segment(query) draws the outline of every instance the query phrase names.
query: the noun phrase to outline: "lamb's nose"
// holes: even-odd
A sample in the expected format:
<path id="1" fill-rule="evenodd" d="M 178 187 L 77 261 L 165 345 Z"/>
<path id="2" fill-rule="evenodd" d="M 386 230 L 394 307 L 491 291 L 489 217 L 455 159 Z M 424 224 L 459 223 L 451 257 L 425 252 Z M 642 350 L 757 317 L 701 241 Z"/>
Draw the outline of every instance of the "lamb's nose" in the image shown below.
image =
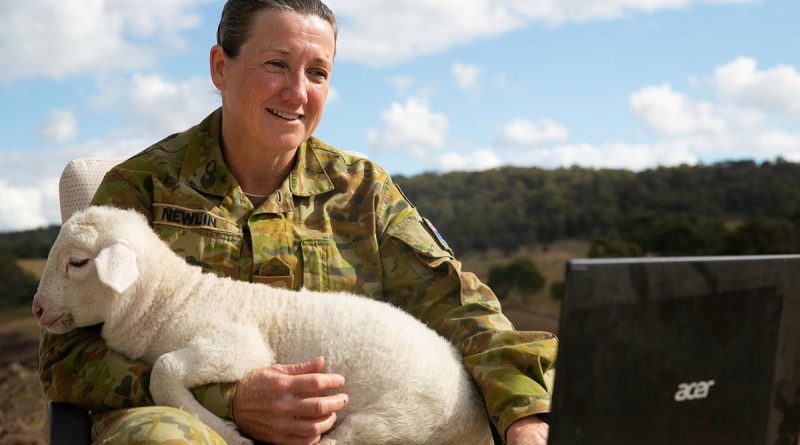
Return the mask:
<path id="1" fill-rule="evenodd" d="M 44 310 L 41 305 L 37 302 L 34 302 L 32 306 L 32 310 L 37 320 L 40 320 L 43 314 Z"/>

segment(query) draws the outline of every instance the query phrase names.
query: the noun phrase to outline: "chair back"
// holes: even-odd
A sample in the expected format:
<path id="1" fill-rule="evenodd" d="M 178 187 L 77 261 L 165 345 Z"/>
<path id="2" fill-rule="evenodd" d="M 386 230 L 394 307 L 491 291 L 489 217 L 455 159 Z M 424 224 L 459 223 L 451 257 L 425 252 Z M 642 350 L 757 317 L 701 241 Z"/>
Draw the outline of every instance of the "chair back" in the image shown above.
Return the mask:
<path id="1" fill-rule="evenodd" d="M 74 213 L 87 207 L 90 203 L 105 174 L 113 167 L 123 161 L 125 157 L 89 157 L 72 160 L 66 165 L 61 175 L 59 183 L 59 200 L 62 222 L 65 222 Z"/>

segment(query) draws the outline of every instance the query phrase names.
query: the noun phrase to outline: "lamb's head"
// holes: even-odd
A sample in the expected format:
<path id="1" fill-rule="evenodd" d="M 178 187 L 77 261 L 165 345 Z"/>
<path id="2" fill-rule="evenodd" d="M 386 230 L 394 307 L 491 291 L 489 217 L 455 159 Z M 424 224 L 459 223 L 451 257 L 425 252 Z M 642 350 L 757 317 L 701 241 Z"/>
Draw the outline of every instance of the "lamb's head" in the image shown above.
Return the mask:
<path id="1" fill-rule="evenodd" d="M 108 316 L 125 305 L 125 300 L 139 277 L 139 267 L 137 263 L 137 248 L 148 242 L 145 237 L 154 236 L 144 217 L 135 211 L 117 209 L 109 207 L 91 207 L 74 215 L 63 225 L 49 254 L 32 309 L 39 325 L 55 333 L 65 333 L 76 327 L 93 325 L 106 321 Z"/>

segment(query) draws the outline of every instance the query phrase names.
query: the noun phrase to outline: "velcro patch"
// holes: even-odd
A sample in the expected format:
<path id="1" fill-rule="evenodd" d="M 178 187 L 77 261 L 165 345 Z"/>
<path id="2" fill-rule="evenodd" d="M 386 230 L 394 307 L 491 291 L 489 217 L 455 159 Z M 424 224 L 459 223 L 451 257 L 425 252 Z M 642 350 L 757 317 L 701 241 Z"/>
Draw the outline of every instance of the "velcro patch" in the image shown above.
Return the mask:
<path id="1" fill-rule="evenodd" d="M 204 228 L 222 232 L 238 233 L 239 231 L 235 223 L 215 215 L 209 211 L 200 209 L 191 209 L 173 205 L 156 203 L 154 205 L 154 214 L 153 219 L 154 223 L 164 224 L 188 228 Z"/>
<path id="2" fill-rule="evenodd" d="M 446 250 L 452 254 L 452 250 L 450 247 L 436 228 L 431 221 L 424 217 L 421 218 L 429 230 L 434 236 L 437 241 L 442 248 Z"/>

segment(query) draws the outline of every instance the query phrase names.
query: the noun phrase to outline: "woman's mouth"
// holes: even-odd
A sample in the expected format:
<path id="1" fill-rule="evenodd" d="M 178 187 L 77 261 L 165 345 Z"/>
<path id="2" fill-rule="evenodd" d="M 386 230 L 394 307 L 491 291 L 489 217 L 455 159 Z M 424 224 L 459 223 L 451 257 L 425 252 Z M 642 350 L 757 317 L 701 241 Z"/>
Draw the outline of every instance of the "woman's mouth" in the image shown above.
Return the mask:
<path id="1" fill-rule="evenodd" d="M 302 115 L 290 113 L 283 112 L 278 110 L 268 108 L 267 111 L 276 116 L 281 118 L 285 120 L 295 120 L 299 119 L 303 116 Z"/>

